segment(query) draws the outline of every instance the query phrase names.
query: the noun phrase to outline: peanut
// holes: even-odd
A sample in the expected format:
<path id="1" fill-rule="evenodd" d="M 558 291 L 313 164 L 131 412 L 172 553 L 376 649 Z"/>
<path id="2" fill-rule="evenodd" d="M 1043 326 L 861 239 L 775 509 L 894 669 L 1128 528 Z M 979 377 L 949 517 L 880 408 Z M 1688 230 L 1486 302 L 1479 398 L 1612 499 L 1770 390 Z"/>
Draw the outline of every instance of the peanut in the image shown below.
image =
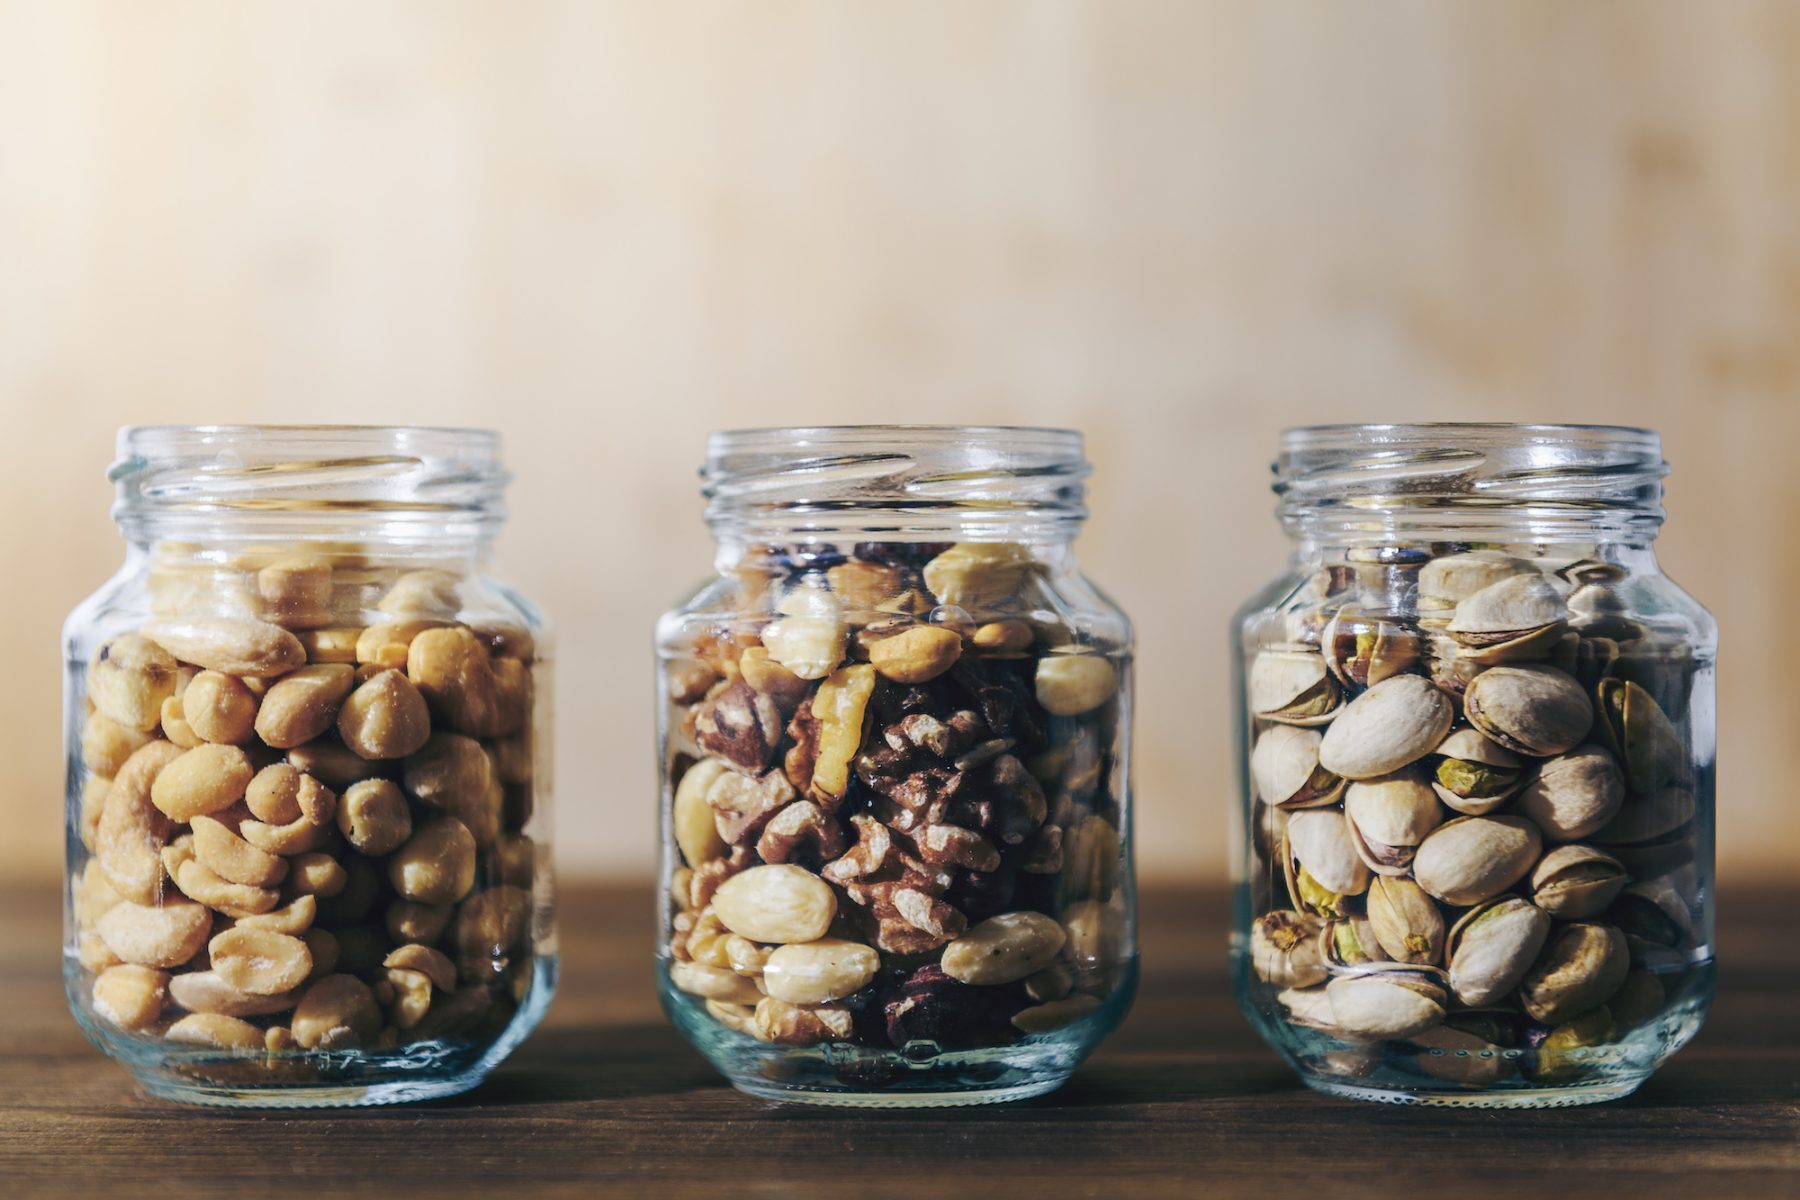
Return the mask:
<path id="1" fill-rule="evenodd" d="M 434 817 L 420 824 L 408 841 L 389 858 L 390 881 L 403 898 L 428 904 L 445 904 L 461 899 L 474 885 L 476 842 L 466 827 L 454 817 Z"/>
<path id="2" fill-rule="evenodd" d="M 160 620 L 146 627 L 145 634 L 180 660 L 210 670 L 238 676 L 276 677 L 305 664 L 305 650 L 293 634 L 275 625 L 255 619 L 222 617 L 191 620 Z"/>
<path id="3" fill-rule="evenodd" d="M 233 883 L 221 877 L 196 859 L 191 858 L 180 862 L 174 876 L 178 888 L 189 898 L 231 917 L 248 916 L 266 913 L 274 909 L 279 901 L 279 894 L 273 889 Z"/>
<path id="4" fill-rule="evenodd" d="M 470 981 L 482 981 L 494 974 L 495 960 L 506 958 L 523 943 L 529 928 L 532 908 L 532 894 L 519 888 L 498 886 L 468 897 L 458 908 L 452 938 L 456 950 L 459 969 Z"/>
<path id="5" fill-rule="evenodd" d="M 812 942 L 781 945 L 768 956 L 763 966 L 762 979 L 768 995 L 791 1004 L 806 1005 L 826 1004 L 849 996 L 867 986 L 874 978 L 880 964 L 878 953 L 873 947 L 837 938 L 823 938 Z"/>
<path id="6" fill-rule="evenodd" d="M 476 739 L 453 733 L 434 733 L 405 764 L 403 776 L 406 791 L 419 801 L 457 818 L 468 828 L 479 846 L 490 844 L 500 831 L 504 794 L 496 778 L 492 759 Z"/>
<path id="7" fill-rule="evenodd" d="M 236 918 L 236 927 L 265 929 L 273 932 L 297 936 L 309 929 L 317 918 L 318 901 L 316 896 L 310 894 L 298 895 L 286 905 L 261 914 L 246 915 Z"/>
<path id="8" fill-rule="evenodd" d="M 449 627 L 450 621 L 429 618 L 385 622 L 366 628 L 358 637 L 355 649 L 355 661 L 360 664 L 376 664 L 385 669 L 405 669 L 411 642 L 420 634 L 428 630 Z"/>
<path id="9" fill-rule="evenodd" d="M 215 671 L 203 671 L 194 677 L 182 697 L 183 716 L 194 733 L 204 741 L 223 744 L 237 744 L 247 741 L 254 731 L 260 700 L 243 681 L 231 675 Z"/>
<path id="10" fill-rule="evenodd" d="M 369 987 L 352 975 L 338 974 L 323 977 L 309 986 L 296 1007 L 291 1023 L 293 1036 L 300 1046 L 309 1049 L 349 1049 L 370 1045 L 379 1034 L 382 1026 L 381 1014 Z"/>
<path id="11" fill-rule="evenodd" d="M 420 971 L 400 968 L 388 968 L 385 973 L 385 981 L 393 993 L 389 1006 L 390 1016 L 395 1026 L 401 1030 L 411 1029 L 423 1020 L 429 1010 L 432 997 L 432 980 Z"/>
<path id="12" fill-rule="evenodd" d="M 288 750 L 287 763 L 330 788 L 343 789 L 360 780 L 382 776 L 389 772 L 389 764 L 367 760 L 336 741 L 322 739 Z"/>
<path id="13" fill-rule="evenodd" d="M 334 972 L 343 956 L 342 944 L 335 933 L 321 928 L 309 928 L 299 936 L 306 945 L 312 958 L 313 968 L 309 980 L 321 978 Z M 354 935 L 354 930 L 346 932 Z M 373 955 L 363 955 L 367 959 Z"/>
<path id="14" fill-rule="evenodd" d="M 501 836 L 494 845 L 492 855 L 495 870 L 501 882 L 529 890 L 533 887 L 537 875 L 538 847 L 531 839 L 523 835 L 510 834 Z"/>
<path id="15" fill-rule="evenodd" d="M 195 816 L 191 822 L 194 841 L 194 853 L 198 861 L 220 877 L 233 883 L 267 888 L 279 884 L 287 873 L 288 867 L 283 859 L 254 847 L 225 824 L 209 816 Z"/>
<path id="16" fill-rule="evenodd" d="M 254 725 L 257 735 L 269 746 L 286 749 L 311 741 L 328 731 L 338 716 L 339 709 L 355 683 L 355 669 L 345 664 L 321 664 L 303 667 L 283 677 L 273 684 L 262 700 Z"/>
<path id="17" fill-rule="evenodd" d="M 311 664 L 348 664 L 353 666 L 357 664 L 356 645 L 363 632 L 361 627 L 341 626 L 309 630 L 296 633 Z"/>
<path id="18" fill-rule="evenodd" d="M 383 966 L 389 968 L 401 968 L 425 974 L 441 991 L 450 992 L 456 988 L 456 970 L 449 958 L 440 951 L 419 944 L 406 944 L 397 948 L 385 958 Z"/>
<path id="19" fill-rule="evenodd" d="M 971 638 L 973 646 L 991 657 L 996 657 L 1021 653 L 1029 649 L 1036 639 L 1031 626 L 1022 620 L 1010 619 L 982 625 L 975 630 Z"/>
<path id="20" fill-rule="evenodd" d="M 424 944 L 433 944 L 439 941 L 448 925 L 454 911 L 449 904 L 424 904 L 408 900 L 396 900 L 389 905 L 385 915 L 385 925 L 390 936 L 397 942 L 416 942 Z"/>
<path id="21" fill-rule="evenodd" d="M 287 824 L 275 825 L 253 820 L 243 820 L 238 829 L 239 835 L 256 848 L 271 854 L 289 857 L 316 851 L 330 844 L 336 836 L 335 828 L 331 824 L 318 825 L 303 816 Z"/>
<path id="22" fill-rule="evenodd" d="M 836 898 L 829 885 L 810 872 L 794 865 L 762 865 L 740 872 L 723 882 L 713 896 L 713 907 L 720 921 L 730 930 L 758 943 L 809 942 L 824 936 L 837 912 Z"/>
<path id="23" fill-rule="evenodd" d="M 191 1013 L 173 1023 L 163 1036 L 169 1041 L 204 1046 L 219 1049 L 262 1051 L 265 1047 L 263 1031 L 240 1018 L 214 1013 Z"/>
<path id="24" fill-rule="evenodd" d="M 322 898 L 334 897 L 343 892 L 348 882 L 347 870 L 332 857 L 320 852 L 311 852 L 292 857 L 287 884 L 290 893 L 297 895 L 312 895 Z"/>
<path id="25" fill-rule="evenodd" d="M 127 900 L 111 908 L 96 922 L 96 930 L 109 949 L 126 963 L 163 968 L 178 966 L 193 958 L 204 947 L 211 927 L 212 915 L 205 907 L 190 900 L 168 897 L 159 905 L 140 904 Z"/>
<path id="26" fill-rule="evenodd" d="M 98 776 L 113 777 L 135 751 L 154 739 L 154 734 L 125 726 L 109 718 L 99 711 L 89 713 L 84 722 L 81 738 L 83 764 Z"/>
<path id="27" fill-rule="evenodd" d="M 181 696 L 171 696 L 163 702 L 160 721 L 163 736 L 184 749 L 191 749 L 201 744 L 202 740 L 193 730 L 185 718 L 183 700 Z"/>
<path id="28" fill-rule="evenodd" d="M 1016 911 L 999 914 L 980 923 L 945 948 L 940 964 L 945 973 L 964 983 L 989 986 L 1011 983 L 1034 974 L 1053 962 L 1068 936 L 1051 917 L 1032 911 Z"/>
<path id="29" fill-rule="evenodd" d="M 955 631 L 938 626 L 919 625 L 874 642 L 869 648 L 869 661 L 882 676 L 902 684 L 919 684 L 938 677 L 950 669 L 960 657 L 963 641 Z"/>
<path id="30" fill-rule="evenodd" d="M 1094 710 L 1107 702 L 1118 692 L 1117 672 L 1110 661 L 1097 655 L 1069 654 L 1052 654 L 1038 661 L 1036 673 L 1036 694 L 1039 702 L 1051 715 L 1074 716 Z"/>
<path id="31" fill-rule="evenodd" d="M 174 694 L 179 663 L 163 648 L 144 636 L 126 634 L 98 647 L 90 667 L 87 684 L 89 698 L 101 715 L 127 728 L 147 733 L 155 729 L 160 721 L 163 702 Z"/>
<path id="32" fill-rule="evenodd" d="M 157 775 L 151 791 L 151 798 L 156 807 L 175 822 L 186 822 L 197 816 L 214 813 L 229 807 L 242 797 L 255 773 L 245 752 L 234 746 L 207 744 L 183 752 Z"/>
<path id="33" fill-rule="evenodd" d="M 243 991 L 230 985 L 214 970 L 184 972 L 171 977 L 169 984 L 169 995 L 177 1006 L 191 1013 L 212 1013 L 240 1018 L 281 1012 L 292 1008 L 298 1002 L 298 992 L 290 991 L 263 995 Z"/>
<path id="34" fill-rule="evenodd" d="M 378 603 L 378 611 L 400 617 L 426 617 L 453 618 L 461 608 L 458 577 L 446 571 L 427 569 L 408 572 L 400 577 Z"/>
<path id="35" fill-rule="evenodd" d="M 265 929 L 234 927 L 213 937 L 209 944 L 212 969 L 225 984 L 247 994 L 268 996 L 289 991 L 299 986 L 312 970 L 311 954 L 305 942 L 299 938 Z"/>
<path id="36" fill-rule="evenodd" d="M 389 780 L 365 780 L 352 785 L 341 797 L 337 806 L 336 822 L 345 839 L 360 853 L 370 856 L 383 856 L 398 848 L 412 833 L 412 821 L 405 797 L 398 786 Z"/>
<path id="37" fill-rule="evenodd" d="M 106 967 L 93 983 L 93 1006 L 96 1014 L 120 1028 L 135 1031 L 149 1027 L 159 1018 L 167 1002 L 170 977 L 166 972 L 137 964 L 123 964 Z"/>
<path id="38" fill-rule="evenodd" d="M 424 697 L 408 677 L 396 670 L 383 670 L 362 684 L 344 702 L 338 716 L 338 731 L 346 746 L 364 759 L 390 759 L 407 757 L 423 747 L 430 734 L 430 717 Z"/>
<path id="39" fill-rule="evenodd" d="M 264 768 L 254 776 L 245 793 L 246 806 L 259 821 L 282 826 L 303 819 L 314 825 L 329 824 L 335 807 L 335 797 L 315 779 L 288 763 L 278 763 Z"/>
<path id="40" fill-rule="evenodd" d="M 328 624 L 331 618 L 333 575 L 330 559 L 314 554 L 288 554 L 261 568 L 257 574 L 257 588 L 263 603 L 263 615 L 269 620 L 290 630 L 314 628 Z"/>
<path id="41" fill-rule="evenodd" d="M 168 818 L 153 804 L 153 787 L 162 772 L 185 753 L 168 741 L 154 741 L 136 750 L 119 770 L 108 793 L 96 833 L 96 854 L 110 883 L 121 896 L 141 904 L 155 901 L 163 875 L 160 853 L 169 832 Z"/>
<path id="42" fill-rule="evenodd" d="M 345 853 L 341 860 L 345 878 L 344 886 L 333 895 L 319 897 L 320 919 L 334 927 L 362 921 L 368 917 L 382 888 L 381 872 L 375 861 L 354 853 Z"/>

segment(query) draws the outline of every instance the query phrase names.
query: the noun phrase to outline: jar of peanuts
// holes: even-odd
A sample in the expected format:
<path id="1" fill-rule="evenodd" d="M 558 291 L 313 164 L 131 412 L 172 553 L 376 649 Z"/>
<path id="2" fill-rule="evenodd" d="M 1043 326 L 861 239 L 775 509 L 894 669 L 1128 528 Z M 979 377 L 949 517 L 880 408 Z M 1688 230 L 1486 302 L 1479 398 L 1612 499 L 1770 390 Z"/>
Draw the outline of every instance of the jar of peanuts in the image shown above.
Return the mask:
<path id="1" fill-rule="evenodd" d="M 538 1023 L 556 983 L 549 839 L 549 651 L 537 610 L 487 573 L 505 481 L 496 434 L 478 430 L 339 427 L 144 427 L 119 434 L 115 516 L 128 548 L 123 568 L 73 612 L 65 626 L 68 861 L 64 972 L 71 1009 L 87 1036 L 157 1096 L 195 1103 L 260 1106 L 373 1105 L 450 1095 L 477 1085 Z"/>
<path id="2" fill-rule="evenodd" d="M 988 1103 L 1053 1091 L 1125 1016 L 1136 982 L 1129 770 L 1131 629 L 1127 618 L 1078 571 L 1071 544 L 1084 519 L 1082 437 L 1068 430 L 853 426 L 716 433 L 704 474 L 718 571 L 659 624 L 662 862 L 659 979 L 664 1008 L 680 1031 L 739 1089 L 770 1099 L 887 1107 Z"/>

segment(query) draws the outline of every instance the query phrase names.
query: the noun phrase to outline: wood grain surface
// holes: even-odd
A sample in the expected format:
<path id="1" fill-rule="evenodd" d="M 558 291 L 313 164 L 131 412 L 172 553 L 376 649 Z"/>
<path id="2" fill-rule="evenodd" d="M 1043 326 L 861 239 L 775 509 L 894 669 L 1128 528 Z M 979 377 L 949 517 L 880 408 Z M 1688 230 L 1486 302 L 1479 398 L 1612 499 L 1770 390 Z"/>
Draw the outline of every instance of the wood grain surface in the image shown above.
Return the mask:
<path id="1" fill-rule="evenodd" d="M 1226 896 L 1218 891 L 1155 891 L 1144 901 L 1144 986 L 1128 1023 L 1059 1094 L 1011 1107 L 858 1114 L 753 1101 L 730 1090 L 661 1020 L 650 979 L 649 889 L 571 889 L 561 907 L 565 979 L 544 1027 L 479 1090 L 459 1099 L 410 1107 L 295 1113 L 192 1110 L 142 1097 L 120 1069 L 86 1044 L 66 1013 L 58 974 L 55 893 L 42 889 L 0 891 L 0 1196 L 39 1196 L 560 1196 L 564 1195 L 933 1197 L 966 1195 L 1152 1197 L 1521 1197 L 1668 1196 L 1744 1199 L 1800 1195 L 1800 1032 L 1794 1002 L 1800 970 L 1787 947 L 1794 893 L 1728 893 L 1722 906 L 1720 998 L 1702 1035 L 1633 1098 L 1606 1106 L 1518 1113 L 1410 1109 L 1333 1100 L 1303 1090 L 1240 1020 L 1225 971 Z"/>

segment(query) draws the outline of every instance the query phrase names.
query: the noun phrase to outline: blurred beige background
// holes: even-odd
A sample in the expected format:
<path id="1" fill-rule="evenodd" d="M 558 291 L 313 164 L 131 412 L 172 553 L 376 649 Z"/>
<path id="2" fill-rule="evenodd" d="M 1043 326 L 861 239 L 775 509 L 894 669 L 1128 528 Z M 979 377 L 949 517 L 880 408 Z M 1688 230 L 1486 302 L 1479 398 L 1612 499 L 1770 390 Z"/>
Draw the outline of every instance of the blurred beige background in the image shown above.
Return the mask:
<path id="1" fill-rule="evenodd" d="M 693 477 L 709 427 L 859 421 L 1054 423 L 1085 428 L 1096 467 L 1084 561 L 1139 621 L 1141 862 L 1152 876 L 1222 877 L 1228 817 L 1225 621 L 1285 552 L 1265 484 L 1278 428 L 1317 420 L 1548 419 L 1642 423 L 1663 429 L 1672 465 L 1664 562 L 1722 618 L 1721 853 L 1730 875 L 1794 873 L 1800 818 L 1791 783 L 1793 650 L 1784 605 L 1800 589 L 1800 5 L 1779 0 L 1159 3 L 1101 0 L 635 3 L 0 2 L 0 636 L 9 670 L 0 697 L 0 871 L 47 877 L 59 869 L 58 622 L 121 558 L 103 474 L 120 423 L 299 421 L 478 423 L 502 428 L 516 473 L 503 567 L 560 625 L 559 852 L 565 872 L 646 873 L 651 859 L 650 624 L 711 562 Z"/>

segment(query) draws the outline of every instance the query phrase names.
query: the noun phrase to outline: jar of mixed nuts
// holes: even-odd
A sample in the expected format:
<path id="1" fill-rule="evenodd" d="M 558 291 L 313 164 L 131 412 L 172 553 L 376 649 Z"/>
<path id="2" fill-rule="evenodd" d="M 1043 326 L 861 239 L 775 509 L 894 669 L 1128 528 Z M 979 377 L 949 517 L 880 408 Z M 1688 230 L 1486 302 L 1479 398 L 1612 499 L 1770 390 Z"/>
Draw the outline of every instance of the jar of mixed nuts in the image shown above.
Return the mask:
<path id="1" fill-rule="evenodd" d="M 1700 1029 L 1712 995 L 1715 624 L 1705 609 L 1661 573 L 1651 545 L 1662 519 L 1660 438 L 1648 430 L 1566 426 L 1425 425 L 1319 427 L 1287 431 L 1275 470 L 1282 518 L 1296 544 L 1291 568 L 1250 602 L 1236 620 L 1245 829 L 1234 953 L 1239 999 L 1250 1020 L 1313 1089 L 1392 1102 L 1494 1107 L 1583 1104 L 1629 1094 Z"/>
<path id="2" fill-rule="evenodd" d="M 659 973 L 664 1006 L 678 1028 L 741 1090 L 776 1099 L 883 1106 L 974 1104 L 1053 1091 L 1125 1015 L 1136 981 L 1128 764 L 1131 631 L 1126 617 L 1078 572 L 1070 545 L 1084 518 L 1082 437 L 1067 430 L 857 426 L 716 433 L 704 473 L 718 574 L 659 623 L 663 857 Z"/>
<path id="3" fill-rule="evenodd" d="M 93 1043 L 125 1064 L 152 1094 L 189 1102 L 268 1106 L 380 1104 L 451 1094 L 473 1087 L 537 1025 L 556 983 L 548 803 L 549 656 L 536 610 L 486 573 L 505 481 L 495 434 L 473 430 L 331 427 L 127 428 L 118 438 L 116 519 L 129 547 L 124 568 L 73 612 L 65 628 L 68 833 L 65 975 L 72 1012 Z"/>

